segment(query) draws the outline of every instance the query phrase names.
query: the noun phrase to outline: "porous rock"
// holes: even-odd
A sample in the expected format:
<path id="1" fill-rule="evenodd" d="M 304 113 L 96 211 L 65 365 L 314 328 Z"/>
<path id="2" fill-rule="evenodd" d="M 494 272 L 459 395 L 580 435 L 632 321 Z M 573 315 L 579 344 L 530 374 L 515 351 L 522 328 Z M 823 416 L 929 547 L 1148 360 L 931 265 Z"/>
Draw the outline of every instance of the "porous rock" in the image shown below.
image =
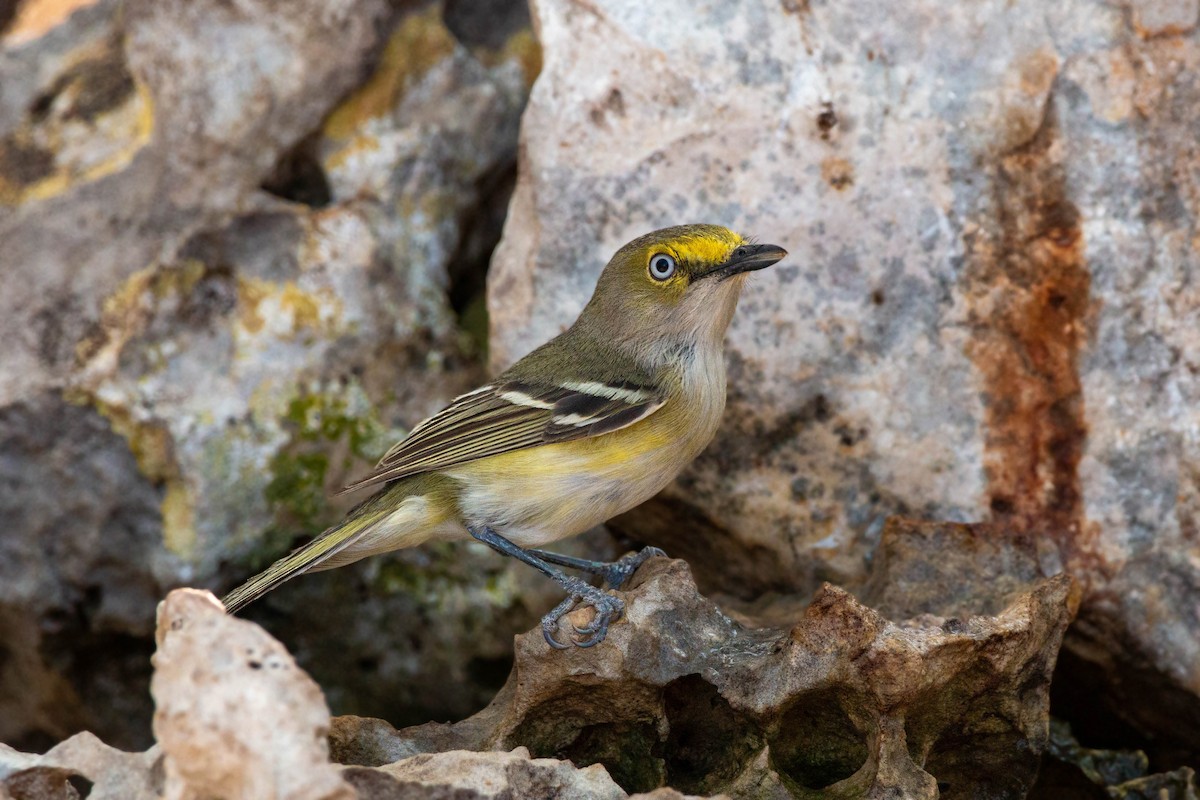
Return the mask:
<path id="1" fill-rule="evenodd" d="M 508 682 L 489 708 L 459 723 L 424 725 L 399 731 L 379 720 L 343 716 L 332 720 L 319 690 L 278 641 L 252 622 L 229 617 L 209 592 L 177 589 L 160 605 L 153 688 L 157 745 L 143 754 L 120 753 L 84 733 L 39 756 L 0 750 L 0 785 L 14 795 L 35 786 L 46 797 L 73 797 L 71 780 L 85 780 L 95 798 L 312 797 L 461 797 L 542 796 L 622 798 L 640 791 L 660 800 L 721 792 L 732 798 L 903 797 L 921 798 L 1024 797 L 1047 745 L 1048 681 L 1069 614 L 1071 579 L 1061 574 L 1012 588 L 1006 606 L 975 614 L 969 600 L 948 600 L 941 611 L 894 622 L 832 585 L 821 588 L 801 616 L 785 626 L 757 627 L 736 622 L 698 593 L 685 562 L 657 558 L 644 565 L 625 592 L 626 614 L 600 647 L 551 651 L 537 630 L 517 638 L 517 661 Z M 587 622 L 587 609 L 574 613 L 575 625 Z"/>
<path id="2" fill-rule="evenodd" d="M 0 744 L 0 797 L 21 800 L 73 800 L 81 789 L 94 800 L 175 800 L 305 798 L 323 799 L 454 798 L 550 797 L 623 800 L 628 796 L 599 764 L 578 769 L 567 761 L 532 757 L 522 747 L 506 752 L 448 752 L 418 755 L 377 767 L 335 765 L 328 758 L 329 711 L 316 684 L 300 669 L 282 645 L 254 623 L 229 617 L 211 593 L 181 588 L 171 593 L 160 606 L 152 690 L 157 707 L 154 728 L 159 743 L 145 753 L 125 753 L 105 745 L 90 733 L 78 734 L 43 755 L 25 754 Z M 682 794 L 666 792 L 653 795 L 659 800 L 678 800 Z"/>
<path id="3" fill-rule="evenodd" d="M 788 626 L 760 628 L 737 623 L 697 592 L 686 563 L 658 559 L 645 564 L 626 593 L 625 621 L 613 627 L 603 645 L 589 650 L 551 651 L 538 630 L 518 637 L 516 662 L 510 679 L 489 707 L 461 723 L 425 725 L 398 731 L 375 719 L 335 718 L 331 738 L 334 758 L 345 763 L 383 764 L 421 752 L 528 748 L 534 756 L 568 758 L 577 766 L 600 763 L 626 791 L 648 791 L 662 786 L 703 795 L 723 791 L 734 797 L 1024 797 L 1037 772 L 1039 755 L 1047 748 L 1048 683 L 1070 611 L 1070 577 L 1035 578 L 994 611 L 975 613 L 969 599 L 947 600 L 939 613 L 892 621 L 830 584 L 821 588 L 799 620 Z M 575 624 L 584 624 L 589 611 L 576 612 Z"/>
<path id="4" fill-rule="evenodd" d="M 1200 93 L 1200 37 L 1195 0 L 1150 0 L 1123 5 L 1087 0 L 1054 4 L 993 0 L 966 6 L 753 1 L 737 4 L 534 1 L 534 16 L 544 49 L 544 67 L 524 118 L 522 171 L 490 279 L 494 365 L 503 366 L 565 327 L 585 304 L 601 266 L 617 246 L 651 228 L 693 221 L 719 222 L 791 250 L 787 261 L 751 277 L 728 338 L 729 406 L 714 443 L 669 491 L 615 523 L 620 529 L 690 561 L 704 590 L 753 598 L 765 591 L 806 593 L 826 579 L 851 587 L 864 580 L 886 517 L 896 513 L 959 521 L 991 521 L 1040 541 L 1039 560 L 1060 563 L 1081 581 L 1080 621 L 1066 640 L 1072 685 L 1090 687 L 1075 702 L 1119 721 L 1148 743 L 1196 754 L 1200 734 L 1200 568 L 1194 554 L 1200 517 L 1198 289 L 1195 278 L 1200 194 L 1196 132 Z"/>
<path id="5" fill-rule="evenodd" d="M 518 118 L 538 59 L 522 3 L 491 4 L 490 21 L 472 21 L 442 4 L 395 4 L 383 0 L 72 2 L 29 0 L 0 23 L 0 332 L 6 344 L 0 366 L 0 510 L 7 523 L 0 549 L 0 740 L 39 750 L 85 728 L 125 748 L 148 745 L 151 708 L 147 693 L 155 602 L 173 585 L 230 587 L 332 521 L 358 498 L 331 504 L 324 499 L 422 418 L 482 379 L 478 343 L 462 333 L 456 316 L 477 292 L 512 174 Z M 316 591 L 354 598 L 326 614 L 309 614 L 312 584 L 253 612 L 290 640 L 304 663 L 319 661 L 335 704 L 413 721 L 466 714 L 482 706 L 502 679 L 512 630 L 527 627 L 545 597 L 543 584 L 501 567 L 496 556 L 472 548 L 410 554 L 321 580 Z M 363 595 L 377 599 L 357 615 Z"/>

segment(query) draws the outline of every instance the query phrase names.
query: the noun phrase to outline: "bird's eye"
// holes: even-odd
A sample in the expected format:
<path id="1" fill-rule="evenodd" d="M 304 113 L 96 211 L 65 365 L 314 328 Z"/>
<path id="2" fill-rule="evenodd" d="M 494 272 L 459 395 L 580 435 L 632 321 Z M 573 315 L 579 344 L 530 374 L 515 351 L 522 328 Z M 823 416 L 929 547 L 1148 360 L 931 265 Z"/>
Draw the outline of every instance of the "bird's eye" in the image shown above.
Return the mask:
<path id="1" fill-rule="evenodd" d="M 676 270 L 676 260 L 670 255 L 663 253 L 657 253 L 650 259 L 649 270 L 651 277 L 660 281 L 665 281 L 674 275 Z"/>

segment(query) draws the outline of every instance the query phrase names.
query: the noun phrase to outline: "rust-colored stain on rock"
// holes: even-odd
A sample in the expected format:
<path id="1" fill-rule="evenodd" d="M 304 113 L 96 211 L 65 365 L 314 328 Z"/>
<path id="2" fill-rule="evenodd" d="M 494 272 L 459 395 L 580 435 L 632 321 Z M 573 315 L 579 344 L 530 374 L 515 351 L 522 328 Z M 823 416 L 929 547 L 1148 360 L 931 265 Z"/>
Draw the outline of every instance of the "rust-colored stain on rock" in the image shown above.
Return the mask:
<path id="1" fill-rule="evenodd" d="M 979 228 L 966 239 L 971 261 L 964 284 L 974 335 L 967 352 L 982 375 L 986 409 L 985 461 L 993 519 L 1019 532 L 1049 535 L 1069 552 L 1077 551 L 1083 513 L 1078 466 L 1086 440 L 1087 426 L 1078 368 L 1079 351 L 1085 342 L 1090 283 L 1078 210 L 1067 195 L 1065 176 L 1055 157 L 1056 130 L 1051 109 L 1033 140 L 1002 156 L 993 168 L 991 201 L 975 221 Z"/>
<path id="2" fill-rule="evenodd" d="M 823 160 L 821 164 L 822 179 L 837 191 L 843 191 L 854 184 L 854 170 L 850 162 L 843 158 L 831 156 Z"/>

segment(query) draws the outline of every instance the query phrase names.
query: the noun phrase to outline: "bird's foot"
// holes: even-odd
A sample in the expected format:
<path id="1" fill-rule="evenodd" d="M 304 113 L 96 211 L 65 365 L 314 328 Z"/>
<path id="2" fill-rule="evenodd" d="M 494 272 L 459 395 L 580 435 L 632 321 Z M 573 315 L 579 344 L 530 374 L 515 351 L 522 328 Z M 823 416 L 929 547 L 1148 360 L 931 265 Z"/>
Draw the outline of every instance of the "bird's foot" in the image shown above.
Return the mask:
<path id="1" fill-rule="evenodd" d="M 571 644 L 583 648 L 595 646 L 605 639 L 610 624 L 618 620 L 624 612 L 624 604 L 622 600 L 578 578 L 564 576 L 562 583 L 569 596 L 542 618 L 542 629 L 545 640 L 553 648 L 566 650 Z M 581 603 L 594 609 L 596 615 L 591 622 L 582 627 L 570 624 L 577 637 L 572 636 L 569 643 L 560 642 L 556 636 L 561 621 Z"/>
<path id="2" fill-rule="evenodd" d="M 533 549 L 527 551 L 544 562 L 587 572 L 600 576 L 611 589 L 620 588 L 629 577 L 633 575 L 644 562 L 654 557 L 666 557 L 666 553 L 658 547 L 645 547 L 635 553 L 630 553 L 613 562 L 603 562 L 584 559 Z"/>
<path id="3" fill-rule="evenodd" d="M 635 553 L 630 553 L 611 563 L 606 565 L 604 570 L 599 573 L 610 588 L 616 589 L 621 587 L 637 570 L 646 561 L 655 557 L 666 557 L 666 552 L 657 547 L 648 546 Z"/>

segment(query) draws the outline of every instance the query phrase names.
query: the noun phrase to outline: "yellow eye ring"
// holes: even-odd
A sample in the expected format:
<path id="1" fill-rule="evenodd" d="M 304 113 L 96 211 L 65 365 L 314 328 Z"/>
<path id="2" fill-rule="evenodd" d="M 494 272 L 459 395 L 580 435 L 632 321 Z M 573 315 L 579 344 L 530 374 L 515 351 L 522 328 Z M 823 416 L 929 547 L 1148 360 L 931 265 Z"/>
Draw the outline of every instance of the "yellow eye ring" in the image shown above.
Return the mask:
<path id="1" fill-rule="evenodd" d="M 649 274 L 654 280 L 661 281 L 669 280 L 675 273 L 677 268 L 677 264 L 674 257 L 665 253 L 657 253 L 651 257 L 649 264 Z"/>

